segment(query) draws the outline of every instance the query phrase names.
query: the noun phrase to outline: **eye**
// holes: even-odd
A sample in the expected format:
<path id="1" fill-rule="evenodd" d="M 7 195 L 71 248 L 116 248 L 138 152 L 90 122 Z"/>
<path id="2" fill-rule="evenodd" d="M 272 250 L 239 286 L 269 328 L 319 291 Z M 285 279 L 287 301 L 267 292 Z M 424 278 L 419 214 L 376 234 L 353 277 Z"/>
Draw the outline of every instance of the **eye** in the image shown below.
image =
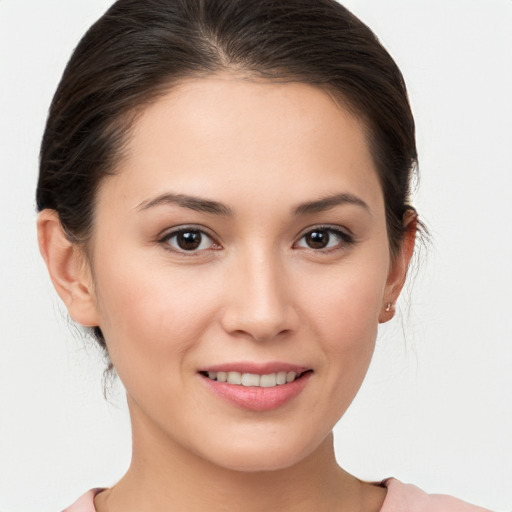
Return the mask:
<path id="1" fill-rule="evenodd" d="M 296 245 L 297 247 L 323 251 L 339 248 L 352 243 L 352 239 L 351 236 L 338 229 L 330 227 L 317 227 L 302 235 Z"/>
<path id="2" fill-rule="evenodd" d="M 183 228 L 167 234 L 159 241 L 168 245 L 170 249 L 179 252 L 197 252 L 212 249 L 218 249 L 221 247 L 214 242 L 212 238 L 203 231 L 199 229 L 189 228 Z"/>

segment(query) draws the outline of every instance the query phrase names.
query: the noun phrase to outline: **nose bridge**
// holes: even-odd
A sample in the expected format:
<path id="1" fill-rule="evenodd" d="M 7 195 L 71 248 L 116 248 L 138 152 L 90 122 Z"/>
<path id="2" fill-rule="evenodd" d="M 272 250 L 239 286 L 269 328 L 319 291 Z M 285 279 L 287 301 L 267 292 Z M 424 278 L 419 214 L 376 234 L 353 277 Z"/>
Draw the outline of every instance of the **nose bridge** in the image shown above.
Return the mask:
<path id="1" fill-rule="evenodd" d="M 270 339 L 278 334 L 293 329 L 293 309 L 289 299 L 289 291 L 287 285 L 286 269 L 277 251 L 272 247 L 266 247 L 261 244 L 253 244 L 241 253 L 231 277 L 233 293 L 231 302 L 225 315 L 225 328 L 231 332 L 245 333 L 255 339 L 260 340 Z"/>

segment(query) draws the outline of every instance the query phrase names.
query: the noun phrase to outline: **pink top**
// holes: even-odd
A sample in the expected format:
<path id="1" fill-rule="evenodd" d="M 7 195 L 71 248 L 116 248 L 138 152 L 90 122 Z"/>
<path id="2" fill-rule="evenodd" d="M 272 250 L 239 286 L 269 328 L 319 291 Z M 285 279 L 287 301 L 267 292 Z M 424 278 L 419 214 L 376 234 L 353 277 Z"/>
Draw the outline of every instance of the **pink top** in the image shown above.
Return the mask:
<path id="1" fill-rule="evenodd" d="M 393 478 L 386 480 L 382 483 L 388 490 L 386 498 L 380 512 L 491 512 L 490 510 L 475 506 L 446 495 L 433 494 L 431 495 L 427 494 L 417 487 L 410 484 L 404 484 Z M 96 512 L 94 504 L 94 497 L 103 489 L 92 489 L 82 496 L 72 505 L 62 512 Z"/>
<path id="2" fill-rule="evenodd" d="M 393 478 L 389 478 L 382 483 L 389 489 L 386 498 L 380 512 L 491 512 L 490 510 L 472 505 L 447 495 L 433 494 L 427 494 L 417 487 L 411 484 L 404 484 Z"/>

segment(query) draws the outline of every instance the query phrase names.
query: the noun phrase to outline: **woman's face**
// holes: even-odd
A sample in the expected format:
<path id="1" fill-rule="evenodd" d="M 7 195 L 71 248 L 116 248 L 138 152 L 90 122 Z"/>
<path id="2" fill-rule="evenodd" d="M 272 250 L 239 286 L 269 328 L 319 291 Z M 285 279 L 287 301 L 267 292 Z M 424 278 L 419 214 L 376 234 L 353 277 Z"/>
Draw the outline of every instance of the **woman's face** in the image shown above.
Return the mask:
<path id="1" fill-rule="evenodd" d="M 400 280 L 390 260 L 382 193 L 361 123 L 322 91 L 307 85 L 247 81 L 226 75 L 185 81 L 146 109 L 138 120 L 117 175 L 103 181 L 98 196 L 92 250 L 96 319 L 106 338 L 110 357 L 126 388 L 136 440 L 158 439 L 161 445 L 180 450 L 227 468 L 245 470 L 279 469 L 299 461 L 319 447 L 353 399 L 365 375 L 373 352 L 378 322 L 386 302 L 395 298 Z"/>

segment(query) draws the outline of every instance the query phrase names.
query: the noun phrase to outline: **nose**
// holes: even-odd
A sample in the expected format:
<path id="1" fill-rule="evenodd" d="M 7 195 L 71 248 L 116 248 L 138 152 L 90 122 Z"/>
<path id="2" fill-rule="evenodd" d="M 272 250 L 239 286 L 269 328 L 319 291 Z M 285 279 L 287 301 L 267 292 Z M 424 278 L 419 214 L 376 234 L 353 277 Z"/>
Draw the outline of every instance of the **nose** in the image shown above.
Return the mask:
<path id="1" fill-rule="evenodd" d="M 234 269 L 230 273 L 230 296 L 229 301 L 223 311 L 221 322 L 224 330 L 232 335 L 246 337 L 259 341 L 271 340 L 281 335 L 294 331 L 297 327 L 298 315 L 291 298 L 293 294 L 289 280 L 283 264 L 279 259 L 271 254 L 260 253 L 242 257 Z"/>

